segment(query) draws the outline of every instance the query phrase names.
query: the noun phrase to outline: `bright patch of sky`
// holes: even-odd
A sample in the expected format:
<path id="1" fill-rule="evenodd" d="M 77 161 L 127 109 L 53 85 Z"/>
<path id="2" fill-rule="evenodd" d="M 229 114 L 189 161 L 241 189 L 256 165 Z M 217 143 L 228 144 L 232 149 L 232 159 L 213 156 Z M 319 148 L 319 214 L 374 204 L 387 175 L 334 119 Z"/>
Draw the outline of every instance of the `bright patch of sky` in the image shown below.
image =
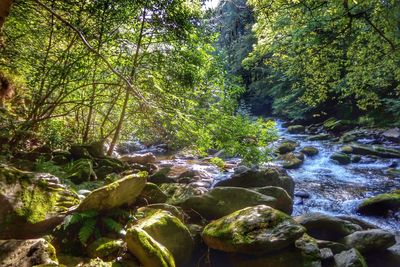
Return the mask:
<path id="1" fill-rule="evenodd" d="M 209 0 L 207 1 L 206 2 L 206 7 L 209 8 L 213 8 L 217 7 L 217 6 L 220 1 L 221 0 Z"/>

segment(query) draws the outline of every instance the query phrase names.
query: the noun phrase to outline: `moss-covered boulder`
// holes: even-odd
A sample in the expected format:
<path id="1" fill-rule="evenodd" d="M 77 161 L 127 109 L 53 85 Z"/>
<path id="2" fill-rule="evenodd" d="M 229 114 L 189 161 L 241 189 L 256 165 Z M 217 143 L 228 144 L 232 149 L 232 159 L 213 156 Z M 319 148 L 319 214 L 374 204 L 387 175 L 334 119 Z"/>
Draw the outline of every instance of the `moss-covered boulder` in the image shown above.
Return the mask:
<path id="1" fill-rule="evenodd" d="M 147 173 L 138 173 L 140 174 L 130 175 L 125 177 L 108 185 L 99 188 L 91 192 L 80 204 L 77 209 L 78 211 L 95 210 L 107 210 L 119 207 L 125 204 L 133 204 L 142 191 L 146 184 L 147 180 Z"/>
<path id="2" fill-rule="evenodd" d="M 327 131 L 330 131 L 336 133 L 347 131 L 357 126 L 357 125 L 354 121 L 346 120 L 338 120 L 334 118 L 327 119 L 329 120 L 324 121 L 323 126 Z"/>
<path id="3" fill-rule="evenodd" d="M 287 131 L 291 134 L 300 134 L 305 132 L 305 127 L 302 125 L 292 125 L 287 128 Z"/>
<path id="4" fill-rule="evenodd" d="M 310 157 L 317 155 L 319 152 L 319 150 L 317 148 L 310 146 L 306 146 L 301 149 L 301 152 L 307 156 L 311 156 Z"/>
<path id="5" fill-rule="evenodd" d="M 114 173 L 120 173 L 130 168 L 129 167 L 129 166 L 118 159 L 105 157 L 104 158 L 98 159 L 95 161 L 94 172 L 95 172 L 98 179 L 103 180 L 107 177 L 107 175 Z"/>
<path id="6" fill-rule="evenodd" d="M 315 135 L 308 137 L 308 140 L 311 141 L 320 141 L 329 140 L 333 137 L 329 134 L 318 134 L 320 135 Z"/>
<path id="7" fill-rule="evenodd" d="M 58 178 L 48 174 L 37 174 L 29 172 L 25 172 L 9 166 L 1 165 L 0 168 L 0 238 L 6 239 L 11 238 L 35 238 L 54 228 L 58 224 L 62 222 L 64 215 L 60 214 L 72 206 L 79 203 L 78 197 L 59 183 Z"/>
<path id="8" fill-rule="evenodd" d="M 106 261 L 111 261 L 117 257 L 119 252 L 123 251 L 123 241 L 121 240 L 115 240 L 108 238 L 99 238 L 88 246 L 87 249 L 87 254 L 88 254 L 90 258 L 99 258 Z"/>
<path id="9" fill-rule="evenodd" d="M 342 147 L 342 151 L 345 153 L 349 154 L 366 155 L 375 156 L 383 158 L 400 158 L 400 150 L 396 149 L 387 148 L 382 146 L 374 145 L 370 146 L 364 145 L 353 144 L 346 146 Z"/>
<path id="10" fill-rule="evenodd" d="M 381 194 L 368 199 L 364 200 L 361 204 L 357 209 L 358 212 L 365 215 L 373 215 L 384 216 L 388 214 L 388 211 L 398 211 L 400 208 L 400 192 L 396 190 L 396 192 L 384 194 Z"/>
<path id="11" fill-rule="evenodd" d="M 283 160 L 282 167 L 286 169 L 296 169 L 300 167 L 303 164 L 304 160 L 304 155 L 301 153 L 296 153 L 298 154 L 292 153 L 288 153 L 283 155 L 282 154 L 281 159 Z"/>
<path id="12" fill-rule="evenodd" d="M 67 168 L 65 177 L 70 180 L 74 183 L 76 184 L 80 184 L 87 181 L 96 180 L 97 178 L 96 174 L 93 169 L 93 164 L 91 159 L 80 159 L 75 161 Z"/>
<path id="13" fill-rule="evenodd" d="M 367 267 L 367 265 L 364 258 L 363 257 L 360 253 L 360 252 L 353 248 L 354 249 L 347 250 L 335 255 L 334 258 L 336 267 Z"/>
<path id="14" fill-rule="evenodd" d="M 142 219 L 148 217 L 161 210 L 167 211 L 179 219 L 183 222 L 185 222 L 185 219 L 189 216 L 184 213 L 184 212 L 182 208 L 175 206 L 163 203 L 159 203 L 155 204 L 151 204 L 143 207 L 138 208 L 135 215 L 137 218 Z"/>
<path id="15" fill-rule="evenodd" d="M 245 188 L 227 187 L 222 187 L 216 188 L 201 196 L 191 197 L 181 204 L 184 209 L 193 210 L 195 211 L 205 218 L 212 219 L 220 218 L 231 213 L 244 208 L 264 204 L 272 207 L 277 208 L 277 200 L 273 197 L 268 196 Z M 284 212 L 290 212 L 292 207 L 279 207 L 284 209 Z"/>
<path id="16" fill-rule="evenodd" d="M 169 250 L 159 243 L 144 230 L 138 227 L 132 227 L 127 231 L 126 240 L 127 246 L 129 251 L 139 260 L 142 266 L 147 267 L 176 267 L 175 262 L 173 257 Z"/>
<path id="17" fill-rule="evenodd" d="M 283 188 L 279 187 L 269 186 L 265 186 L 267 187 L 254 188 L 253 190 L 264 195 L 274 197 L 276 200 L 276 209 L 283 211 L 288 214 L 292 214 L 293 201 L 292 199 L 287 192 Z"/>
<path id="18" fill-rule="evenodd" d="M 147 232 L 155 240 L 166 248 L 172 255 L 175 261 L 176 265 L 180 266 L 183 265 L 189 261 L 193 252 L 194 244 L 191 234 L 188 228 L 183 224 L 181 220 L 171 214 L 169 211 L 159 210 L 157 212 L 139 221 L 139 223 L 135 226 Z"/>
<path id="19" fill-rule="evenodd" d="M 279 251 L 290 246 L 305 233 L 305 228 L 292 219 L 292 218 L 284 213 L 264 205 L 260 205 L 253 207 L 249 207 L 235 212 L 210 223 L 205 228 L 202 235 L 206 244 L 211 248 L 228 252 L 251 254 L 261 254 Z"/>
<path id="20" fill-rule="evenodd" d="M 333 153 L 330 158 L 336 162 L 341 165 L 346 165 L 351 163 L 351 157 L 349 155 L 342 153 Z"/>
<path id="21" fill-rule="evenodd" d="M 58 266 L 58 261 L 56 256 L 56 252 L 53 246 L 44 239 L 40 239 L 18 240 L 11 239 L 9 240 L 0 240 L 0 266 L 9 267 L 15 267 L 19 266 L 23 267 L 38 266 Z"/>
<path id="22" fill-rule="evenodd" d="M 358 231 L 351 234 L 343 238 L 343 239 L 340 241 L 349 247 L 356 248 L 360 253 L 365 254 L 363 253 L 382 251 L 396 244 L 395 236 L 391 233 L 380 229 L 372 229 L 370 230 Z"/>
<path id="23" fill-rule="evenodd" d="M 168 198 L 166 202 L 168 204 L 175 205 L 179 205 L 182 203 L 187 199 L 193 196 L 198 196 L 204 194 L 204 191 L 197 189 L 199 188 L 194 188 L 193 186 L 185 184 L 173 183 L 170 183 L 166 184 L 162 184 L 159 186 L 162 191 L 168 196 Z"/>
<path id="24" fill-rule="evenodd" d="M 160 203 L 164 203 L 167 201 L 168 197 L 156 184 L 150 183 L 146 183 L 146 184 L 141 193 L 138 200 L 144 203 L 149 204 Z"/>
<path id="25" fill-rule="evenodd" d="M 304 215 L 296 217 L 295 218 L 296 221 L 307 229 L 307 233 L 311 236 L 317 239 L 325 240 L 336 241 L 346 236 L 362 229 L 359 225 L 350 222 L 342 219 L 330 216 L 320 213 L 309 213 Z"/>
<path id="26" fill-rule="evenodd" d="M 229 187 L 238 187 L 249 188 L 271 186 L 281 187 L 288 192 L 289 196 L 293 197 L 294 191 L 294 182 L 293 178 L 288 175 L 286 170 L 276 167 L 271 167 L 264 169 L 254 169 L 244 168 L 234 173 L 232 177 L 223 181 L 218 182 L 215 186 L 218 187 L 228 186 Z"/>
<path id="27" fill-rule="evenodd" d="M 293 152 L 296 148 L 298 146 L 296 142 L 291 141 L 287 140 L 287 141 L 282 142 L 278 147 L 277 149 L 280 154 L 284 154 L 286 153 Z"/>

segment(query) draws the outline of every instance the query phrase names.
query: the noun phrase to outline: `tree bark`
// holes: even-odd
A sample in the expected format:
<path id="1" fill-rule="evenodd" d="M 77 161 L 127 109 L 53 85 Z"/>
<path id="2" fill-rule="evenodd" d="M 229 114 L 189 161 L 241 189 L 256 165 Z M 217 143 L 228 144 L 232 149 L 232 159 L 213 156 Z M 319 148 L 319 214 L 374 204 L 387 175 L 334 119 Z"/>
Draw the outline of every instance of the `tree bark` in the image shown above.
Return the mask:
<path id="1" fill-rule="evenodd" d="M 9 14 L 11 7 L 13 3 L 13 0 L 1 0 L 0 3 L 0 32 L 2 28 L 6 18 Z"/>

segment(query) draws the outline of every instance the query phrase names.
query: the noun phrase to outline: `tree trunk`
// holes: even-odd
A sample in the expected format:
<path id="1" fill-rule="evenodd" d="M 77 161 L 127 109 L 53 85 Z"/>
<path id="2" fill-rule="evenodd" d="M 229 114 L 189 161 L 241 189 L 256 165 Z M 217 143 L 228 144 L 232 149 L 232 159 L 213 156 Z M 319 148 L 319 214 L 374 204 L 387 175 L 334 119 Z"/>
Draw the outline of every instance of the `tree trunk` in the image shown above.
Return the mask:
<path id="1" fill-rule="evenodd" d="M 8 15 L 10 11 L 13 0 L 1 0 L 0 3 L 0 32 L 2 28 L 6 18 Z"/>

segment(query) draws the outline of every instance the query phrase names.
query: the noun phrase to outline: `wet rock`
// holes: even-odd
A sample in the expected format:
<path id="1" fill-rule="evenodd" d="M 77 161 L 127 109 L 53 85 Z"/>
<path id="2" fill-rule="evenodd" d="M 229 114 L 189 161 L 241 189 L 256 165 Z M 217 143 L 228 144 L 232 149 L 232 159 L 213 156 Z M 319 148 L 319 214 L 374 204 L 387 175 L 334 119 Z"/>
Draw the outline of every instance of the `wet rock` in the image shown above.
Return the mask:
<path id="1" fill-rule="evenodd" d="M 360 253 L 355 249 L 353 248 L 354 249 L 347 250 L 335 255 L 334 257 L 335 261 L 337 267 L 367 267 L 367 265 L 364 259 Z"/>
<path id="2" fill-rule="evenodd" d="M 370 229 L 372 230 L 358 231 L 353 233 L 343 238 L 341 241 L 343 243 L 349 247 L 356 248 L 360 253 L 364 254 L 364 253 L 380 251 L 384 250 L 392 246 L 396 243 L 395 236 L 391 233 L 383 230 L 377 229 Z"/>
<path id="3" fill-rule="evenodd" d="M 302 125 L 292 125 L 294 126 L 289 126 L 287 129 L 287 131 L 291 134 L 300 134 L 305 132 L 305 127 Z"/>
<path id="4" fill-rule="evenodd" d="M 56 257 L 56 252 L 53 246 L 44 239 L 40 239 L 18 240 L 10 239 L 12 240 L 0 240 L 0 266 L 5 267 L 17 267 L 15 266 L 27 267 L 41 265 L 58 266 L 58 261 Z"/>
<path id="5" fill-rule="evenodd" d="M 260 254 L 278 251 L 293 245 L 296 240 L 304 235 L 305 228 L 300 225 L 289 216 L 268 206 L 262 205 L 253 207 L 249 207 L 235 212 L 210 223 L 205 228 L 203 232 L 203 239 L 207 245 L 211 248 L 228 252 L 251 254 Z"/>
<path id="6" fill-rule="evenodd" d="M 292 141 L 283 141 L 278 147 L 278 151 L 280 154 L 284 154 L 287 153 L 292 152 L 296 149 L 297 145 L 298 144 Z"/>
<path id="7" fill-rule="evenodd" d="M 351 162 L 354 163 L 358 163 L 362 160 L 361 156 L 357 155 L 355 155 L 351 157 Z"/>
<path id="8" fill-rule="evenodd" d="M 382 133 L 382 136 L 386 139 L 390 141 L 400 143 L 400 129 L 398 128 L 392 128 L 394 129 L 390 129 Z"/>
<path id="9" fill-rule="evenodd" d="M 318 134 L 320 135 L 316 135 L 308 137 L 308 140 L 311 141 L 319 141 L 328 140 L 332 138 L 333 137 L 329 134 Z"/>
<path id="10" fill-rule="evenodd" d="M 301 198 L 305 198 L 306 199 L 310 197 L 310 194 L 308 192 L 302 191 L 299 191 L 295 192 L 294 196 Z"/>
<path id="11" fill-rule="evenodd" d="M 135 238 L 140 231 L 136 230 L 142 230 L 152 238 L 156 242 L 165 248 L 172 256 L 176 265 L 184 265 L 190 258 L 194 247 L 194 243 L 189 230 L 178 218 L 165 211 L 159 210 L 159 211 L 144 219 L 139 221 L 138 224 L 129 229 L 127 235 L 127 240 L 128 248 L 144 265 L 143 256 L 139 257 L 134 249 L 136 247 L 145 245 L 141 242 L 138 242 Z"/>
<path id="12" fill-rule="evenodd" d="M 340 139 L 340 142 L 345 143 L 354 142 L 363 139 L 371 140 L 371 142 L 379 142 L 378 140 L 380 139 L 381 135 L 381 131 L 377 130 L 365 129 L 358 129 L 356 130 L 350 131 L 343 134 Z"/>
<path id="13" fill-rule="evenodd" d="M 303 154 L 288 153 L 286 154 L 281 156 L 281 158 L 283 161 L 282 166 L 286 169 L 296 169 L 300 167 L 303 163 L 304 161 L 304 155 Z M 302 155 L 303 155 L 303 157 L 301 156 Z"/>
<path id="14" fill-rule="evenodd" d="M 168 197 L 156 184 L 150 183 L 146 183 L 146 184 L 138 198 L 138 201 L 148 204 L 160 203 L 164 203 L 167 201 Z"/>
<path id="15" fill-rule="evenodd" d="M 324 214 L 318 213 L 310 213 L 301 216 L 295 217 L 295 220 L 306 228 L 309 235 L 317 239 L 335 241 L 340 239 L 354 232 L 362 230 L 361 226 L 351 223 L 351 222 L 334 217 L 328 216 Z"/>
<path id="16" fill-rule="evenodd" d="M 241 171 L 235 172 L 231 178 L 223 181 L 218 182 L 214 187 L 222 187 L 224 186 L 249 188 L 271 186 L 275 186 L 280 187 L 286 190 L 291 198 L 294 193 L 294 182 L 293 178 L 289 176 L 285 170 L 277 167 L 271 167 L 262 170 L 245 168 L 245 167 L 241 169 Z"/>
<path id="17" fill-rule="evenodd" d="M 156 156 L 152 153 L 147 153 L 143 154 L 137 154 L 125 155 L 119 158 L 120 160 L 129 164 L 139 164 L 143 165 L 153 163 L 156 161 Z"/>
<path id="18" fill-rule="evenodd" d="M 266 186 L 268 187 L 254 188 L 253 190 L 264 195 L 274 197 L 276 200 L 276 209 L 283 211 L 288 214 L 292 214 L 293 201 L 292 199 L 287 192 L 283 188 L 271 186 Z"/>
<path id="19" fill-rule="evenodd" d="M 272 207 L 277 208 L 277 200 L 273 197 L 267 196 L 262 194 L 245 188 L 227 187 L 219 187 L 221 188 L 216 188 L 201 196 L 188 198 L 181 206 L 185 209 L 194 210 L 205 218 L 212 219 L 220 218 L 231 213 L 246 207 L 254 206 L 264 204 Z M 292 207 L 290 206 L 282 206 L 281 208 L 286 212 L 291 211 Z"/>
<path id="20" fill-rule="evenodd" d="M 82 201 L 78 207 L 78 211 L 93 210 L 107 210 L 119 207 L 125 204 L 131 204 L 135 202 L 137 197 L 139 196 L 146 184 L 147 176 L 142 174 L 136 175 L 130 175 L 108 185 L 99 188 L 93 191 L 84 199 Z"/>
<path id="21" fill-rule="evenodd" d="M 358 212 L 365 215 L 374 215 L 383 216 L 387 215 L 389 211 L 398 211 L 400 208 L 400 193 L 397 191 L 398 192 L 377 195 L 377 196 L 364 200 L 358 208 L 357 211 Z"/>
<path id="22" fill-rule="evenodd" d="M 329 261 L 333 260 L 334 255 L 332 250 L 329 248 L 322 248 L 321 250 L 320 248 L 321 258 L 323 262 L 325 261 Z"/>
<path id="23" fill-rule="evenodd" d="M 46 232 L 54 228 L 63 221 L 64 215 L 61 214 L 72 206 L 79 203 L 78 196 L 67 189 L 63 185 L 59 184 L 58 178 L 48 174 L 38 174 L 22 171 L 12 167 L 0 165 L 0 238 L 7 239 L 24 239 L 40 237 Z"/>
<path id="24" fill-rule="evenodd" d="M 353 145 L 346 146 L 342 148 L 342 151 L 348 154 L 368 155 L 375 156 L 383 158 L 400 158 L 400 150 L 395 149 L 391 149 L 380 146 L 375 145 L 371 146 L 361 145 L 351 144 Z"/>
<path id="25" fill-rule="evenodd" d="M 136 227 L 132 227 L 127 231 L 126 240 L 127 245 L 128 249 L 140 262 L 144 267 L 175 267 L 175 262 L 173 257 L 171 253 L 168 249 L 159 243 L 145 231 L 143 229 Z"/>
<path id="26" fill-rule="evenodd" d="M 307 156 L 314 156 L 318 154 L 319 152 L 319 150 L 317 148 L 309 146 L 303 148 L 302 147 L 301 152 Z"/>
<path id="27" fill-rule="evenodd" d="M 88 254 L 90 258 L 99 258 L 106 261 L 111 261 L 117 257 L 119 252 L 123 251 L 123 241 L 121 240 L 115 240 L 108 238 L 99 238 L 88 246 L 87 251 Z"/>
<path id="28" fill-rule="evenodd" d="M 331 159 L 338 163 L 338 164 L 345 165 L 350 164 L 351 162 L 351 158 L 347 154 L 341 153 L 334 153 L 331 157 Z"/>

